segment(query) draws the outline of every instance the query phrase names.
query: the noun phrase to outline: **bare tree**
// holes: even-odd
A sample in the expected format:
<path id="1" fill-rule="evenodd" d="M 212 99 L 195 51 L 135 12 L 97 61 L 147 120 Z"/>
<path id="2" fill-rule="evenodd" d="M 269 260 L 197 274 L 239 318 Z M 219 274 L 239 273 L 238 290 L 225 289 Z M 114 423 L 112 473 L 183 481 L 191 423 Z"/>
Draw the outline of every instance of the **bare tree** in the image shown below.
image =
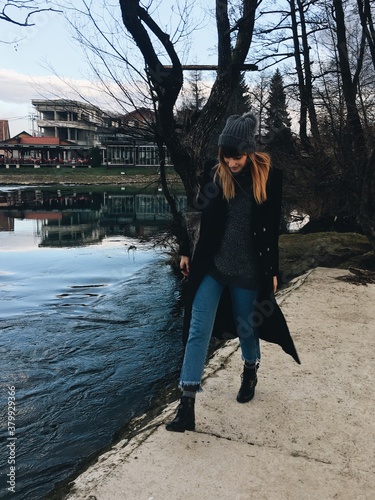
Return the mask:
<path id="1" fill-rule="evenodd" d="M 202 71 L 197 69 L 193 69 L 187 79 L 187 87 L 183 94 L 183 108 L 187 110 L 194 111 L 199 111 L 203 106 L 206 99 L 205 90 L 202 79 Z"/>
<path id="2" fill-rule="evenodd" d="M 205 158 L 205 145 L 223 116 L 230 98 L 240 78 L 242 66 L 248 54 L 251 43 L 256 9 L 259 2 L 253 0 L 245 0 L 238 2 L 239 6 L 237 21 L 233 26 L 230 22 L 229 5 L 226 0 L 216 0 L 216 20 L 218 39 L 218 58 L 216 78 L 213 84 L 210 95 L 197 120 L 186 135 L 182 136 L 177 133 L 173 110 L 181 91 L 183 80 L 182 64 L 169 35 L 164 32 L 138 0 L 120 0 L 120 3 L 124 25 L 133 38 L 144 59 L 151 86 L 157 105 L 156 113 L 158 132 L 170 152 L 173 163 L 184 184 L 188 197 L 192 199 L 197 183 L 197 170 L 202 169 Z M 171 65 L 167 70 L 150 37 L 150 32 L 156 37 Z"/>
<path id="3" fill-rule="evenodd" d="M 365 139 L 356 101 L 356 96 L 357 90 L 350 66 L 349 55 L 349 50 L 347 38 L 347 33 L 344 10 L 342 0 L 334 0 L 333 3 L 335 16 L 337 41 L 339 60 L 339 67 L 341 75 L 343 93 L 345 101 L 347 113 L 347 123 L 349 130 L 350 137 L 348 139 L 353 142 L 353 155 L 360 167 L 363 168 L 363 161 L 367 155 L 367 151 Z M 358 59 L 358 65 L 362 65 L 362 60 Z"/>
<path id="4" fill-rule="evenodd" d="M 374 67 L 375 69 L 375 28 L 374 26 L 372 9 L 371 9 L 373 2 L 370 0 L 357 0 L 358 9 L 360 20 L 363 30 L 364 36 L 367 42 L 370 49 L 371 54 Z"/>
<path id="5" fill-rule="evenodd" d="M 296 97 L 299 102 L 299 136 L 303 145 L 306 149 L 311 147 L 311 138 L 319 144 L 319 130 L 313 92 L 314 76 L 312 70 L 313 61 L 311 57 L 310 37 L 316 32 L 324 29 L 325 25 L 317 21 L 317 8 L 314 1 L 291 0 L 269 2 L 268 7 L 262 10 L 261 14 L 256 27 L 256 41 L 259 58 L 254 61 L 258 64 L 263 63 L 265 68 L 270 68 L 276 64 L 280 70 L 282 62 L 289 66 L 289 85 L 297 88 Z"/>
<path id="6" fill-rule="evenodd" d="M 96 4 L 81 0 L 80 4 L 65 2 L 76 37 L 85 49 L 95 76 L 101 83 L 105 94 L 113 98 L 125 112 L 143 106 L 153 109 L 155 120 L 150 126 L 154 141 L 159 147 L 162 158 L 163 145 L 167 146 L 174 168 L 182 180 L 189 200 L 193 199 L 198 183 L 197 177 L 204 167 L 209 151 L 207 147 L 210 138 L 223 118 L 229 101 L 241 77 L 241 73 L 251 44 L 256 8 L 259 2 L 252 0 L 235 1 L 217 0 L 215 14 L 218 37 L 218 60 L 215 79 L 207 100 L 202 109 L 197 112 L 194 121 L 189 128 L 182 129 L 176 121 L 176 106 L 181 94 L 184 79 L 182 58 L 186 55 L 178 50 L 178 41 L 183 39 L 185 48 L 194 29 L 188 23 L 193 4 L 188 0 L 176 2 L 179 14 L 180 23 L 173 32 L 167 21 L 161 22 L 157 5 L 150 2 L 147 6 L 138 0 L 119 0 L 121 17 L 115 7 L 106 5 L 99 11 Z M 162 160 L 160 169 L 162 178 L 165 173 Z M 141 67 L 139 55 L 144 60 Z M 176 212 L 177 223 L 179 218 Z"/>
<path id="7" fill-rule="evenodd" d="M 305 128 L 306 118 L 305 113 L 308 112 L 311 132 L 312 137 L 319 143 L 319 132 L 315 107 L 313 96 L 313 77 L 311 68 L 312 64 L 310 56 L 310 50 L 309 37 L 305 12 L 310 6 L 301 0 L 297 0 L 300 28 L 300 37 L 302 46 L 303 64 L 302 65 L 298 40 L 298 26 L 296 12 L 296 8 L 293 0 L 289 0 L 291 12 L 293 39 L 295 47 L 295 56 L 297 71 L 300 74 L 299 79 L 299 88 L 301 103 L 301 107 L 300 136 L 302 141 L 307 141 L 307 131 Z"/>
<path id="8" fill-rule="evenodd" d="M 303 186 L 300 202 L 319 215 L 344 216 L 352 220 L 360 218 L 370 239 L 369 221 L 375 220 L 371 208 L 375 195 L 368 187 L 372 185 L 371 140 L 373 133 L 373 112 L 372 85 L 375 65 L 372 49 L 374 45 L 373 2 L 365 0 L 353 2 L 317 0 L 241 1 L 216 0 L 214 13 L 217 31 L 217 61 L 215 77 L 207 99 L 202 108 L 196 110 L 188 126 L 183 126 L 176 111 L 181 99 L 184 77 L 184 53 L 180 51 L 177 41 L 183 39 L 185 48 L 194 34 L 194 28 L 188 28 L 190 12 L 197 6 L 188 0 L 177 2 L 181 22 L 174 31 L 166 19 L 160 20 L 159 4 L 151 2 L 145 4 L 137 0 L 119 0 L 120 17 L 115 6 L 105 4 L 108 15 L 117 27 L 113 30 L 95 3 L 81 0 L 81 10 L 73 3 L 70 12 L 85 18 L 75 33 L 89 56 L 95 54 L 92 64 L 93 73 L 102 83 L 104 94 L 114 97 L 125 112 L 143 106 L 153 109 L 156 122 L 150 124 L 150 136 L 160 147 L 167 146 L 175 169 L 181 178 L 189 199 L 193 198 L 197 184 L 197 176 L 203 168 L 208 152 L 207 144 L 224 119 L 230 98 L 239 82 L 243 64 L 247 62 L 250 46 L 252 62 L 262 64 L 266 69 L 276 65 L 282 70 L 286 90 L 292 96 L 291 89 L 295 89 L 293 108 L 299 111 L 300 134 L 296 142 L 300 156 L 291 167 L 296 182 L 305 177 L 309 180 Z M 259 96 L 259 106 L 262 110 L 267 99 L 262 90 Z M 359 30 L 353 30 L 353 24 L 359 25 Z M 95 27 L 94 34 L 87 26 Z"/>
<path id="9" fill-rule="evenodd" d="M 258 124 L 258 136 L 261 137 L 262 136 L 262 132 L 265 127 L 264 123 L 266 110 L 267 110 L 267 100 L 269 83 L 269 79 L 268 75 L 266 76 L 265 72 L 262 72 L 257 82 L 250 87 L 249 92 L 249 98 L 251 103 L 251 107 L 253 111 L 257 115 L 259 119 Z"/>
<path id="10" fill-rule="evenodd" d="M 321 1 L 321 5 L 325 13 L 325 21 L 330 29 L 326 32 L 331 39 L 331 43 L 322 45 L 322 38 L 317 47 L 324 47 L 325 55 L 322 59 L 318 53 L 321 72 L 315 82 L 315 97 L 320 107 L 320 129 L 326 140 L 322 144 L 327 160 L 327 166 L 331 172 L 325 179 L 326 192 L 332 195 L 326 198 L 326 207 L 361 225 L 362 229 L 375 249 L 375 207 L 374 170 L 375 164 L 373 134 L 373 122 L 371 122 L 371 96 L 373 92 L 374 72 L 369 69 L 368 54 L 372 52 L 365 30 L 359 21 L 361 14 L 355 5 L 339 0 L 332 2 Z M 370 102 L 370 110 L 365 106 Z"/>
<path id="11" fill-rule="evenodd" d="M 360 221 L 365 233 L 375 249 L 375 147 L 372 143 L 372 151 L 369 156 L 364 168 L 364 176 L 361 195 L 360 216 Z M 364 36 L 368 44 L 374 69 L 375 69 L 375 30 L 373 20 L 373 15 L 370 0 L 357 0 L 359 16 L 363 30 Z"/>

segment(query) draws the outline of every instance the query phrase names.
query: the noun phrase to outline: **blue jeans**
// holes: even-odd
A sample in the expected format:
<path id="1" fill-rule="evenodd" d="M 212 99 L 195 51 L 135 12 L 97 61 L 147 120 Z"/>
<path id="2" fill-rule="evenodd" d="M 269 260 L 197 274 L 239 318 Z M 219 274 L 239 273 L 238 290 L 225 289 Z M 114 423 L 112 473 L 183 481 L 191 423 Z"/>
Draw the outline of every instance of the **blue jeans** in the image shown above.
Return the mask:
<path id="1" fill-rule="evenodd" d="M 200 385 L 216 314 L 221 295 L 225 286 L 217 281 L 209 275 L 205 275 L 196 293 L 193 301 L 188 340 L 186 346 L 180 378 L 180 388 L 189 385 Z M 236 287 L 230 287 L 233 310 L 242 353 L 243 360 L 250 364 L 255 363 L 260 359 L 260 350 L 259 339 L 253 326 L 253 317 L 254 305 L 258 291 Z"/>

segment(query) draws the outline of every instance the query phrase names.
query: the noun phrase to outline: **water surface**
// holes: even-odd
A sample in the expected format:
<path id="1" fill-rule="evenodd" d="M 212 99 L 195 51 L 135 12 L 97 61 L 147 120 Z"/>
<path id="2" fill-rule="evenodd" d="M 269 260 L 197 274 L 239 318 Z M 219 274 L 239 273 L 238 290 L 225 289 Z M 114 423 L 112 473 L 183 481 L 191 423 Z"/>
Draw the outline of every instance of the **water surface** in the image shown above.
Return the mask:
<path id="1" fill-rule="evenodd" d="M 152 233 L 168 221 L 168 211 L 162 214 L 157 197 L 130 202 L 119 193 L 113 192 L 110 203 L 108 193 L 97 191 L 94 196 L 84 192 L 73 194 L 55 192 L 49 187 L 46 194 L 41 187 L 30 190 L 2 190 L 0 212 L 0 287 L 1 421 L 6 423 L 7 386 L 14 385 L 16 390 L 16 493 L 7 492 L 4 472 L 1 478 L 1 498 L 24 499 L 40 499 L 50 491 L 56 483 L 69 477 L 85 459 L 110 443 L 115 433 L 126 426 L 131 418 L 141 414 L 152 406 L 153 400 L 167 385 L 175 382 L 181 362 L 182 348 L 180 338 L 181 324 L 180 287 L 161 251 L 154 248 Z M 1 454 L 1 471 L 9 471 L 6 454 Z M 2 426 L 0 436 L 3 444 L 9 436 L 6 428 Z M 9 198 L 16 201 L 9 206 Z"/>

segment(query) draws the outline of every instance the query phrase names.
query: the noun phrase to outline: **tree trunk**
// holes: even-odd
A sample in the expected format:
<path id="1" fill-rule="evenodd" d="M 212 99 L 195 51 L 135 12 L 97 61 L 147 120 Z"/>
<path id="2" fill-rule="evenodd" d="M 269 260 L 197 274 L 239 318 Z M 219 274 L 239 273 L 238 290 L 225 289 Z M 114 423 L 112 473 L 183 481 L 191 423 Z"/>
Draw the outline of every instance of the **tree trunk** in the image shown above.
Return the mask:
<path id="1" fill-rule="evenodd" d="M 223 118 L 233 92 L 240 80 L 241 74 L 241 67 L 244 63 L 250 48 L 252 39 L 257 1 L 253 0 L 246 0 L 242 1 L 243 9 L 243 14 L 241 19 L 237 21 L 237 36 L 235 46 L 231 46 L 231 30 L 229 21 L 227 0 L 216 0 L 216 12 L 218 39 L 218 66 L 216 79 L 212 87 L 210 95 L 197 121 L 184 141 L 191 152 L 198 169 L 202 170 L 206 157 L 207 143 Z"/>
<path id="2" fill-rule="evenodd" d="M 363 172 L 367 158 L 367 151 L 365 138 L 356 102 L 356 89 L 353 84 L 350 65 L 348 57 L 348 47 L 347 42 L 345 20 L 342 0 L 334 0 L 335 16 L 337 32 L 337 42 L 339 57 L 339 63 L 343 88 L 343 93 L 346 105 L 347 113 L 347 123 L 349 130 L 350 137 L 347 137 L 352 141 L 353 147 L 351 162 L 358 167 L 358 173 L 360 177 Z"/>
<path id="3" fill-rule="evenodd" d="M 139 0 L 120 0 L 123 22 L 144 57 L 152 92 L 155 96 L 154 100 L 157 104 L 156 113 L 157 134 L 162 138 L 170 153 L 176 171 L 181 178 L 189 200 L 193 198 L 197 184 L 197 174 L 203 167 L 206 157 L 206 145 L 216 127 L 223 118 L 232 93 L 239 81 L 241 72 L 240 66 L 244 63 L 251 44 L 257 0 L 242 0 L 242 17 L 236 23 L 237 34 L 233 48 L 230 35 L 235 30 L 230 26 L 227 0 L 216 0 L 216 13 L 218 37 L 218 62 L 217 77 L 208 100 L 196 122 L 186 135 L 177 133 L 173 113 L 174 106 L 181 90 L 183 80 L 182 67 L 169 36 L 162 31 L 140 4 Z M 167 68 L 163 66 L 153 46 L 143 23 L 151 30 L 161 43 L 173 65 Z"/>
<path id="4" fill-rule="evenodd" d="M 374 206 L 375 192 L 374 188 L 375 174 L 375 151 L 373 151 L 369 159 L 368 157 L 364 131 L 360 119 L 356 102 L 356 89 L 353 84 L 348 56 L 348 51 L 344 13 L 342 0 L 333 0 L 337 32 L 337 40 L 339 55 L 339 63 L 343 87 L 343 91 L 347 112 L 347 123 L 351 140 L 353 146 L 348 159 L 348 165 L 351 170 L 351 178 L 356 192 L 359 199 L 354 199 L 354 205 L 358 203 L 359 215 L 359 220 L 364 231 L 375 250 L 375 215 Z M 361 64 L 360 60 L 357 64 Z"/>
<path id="5" fill-rule="evenodd" d="M 375 70 L 375 29 L 372 17 L 371 9 L 370 0 L 357 0 L 357 2 L 361 24 L 364 31 L 364 34 L 370 49 L 371 56 L 374 68 Z"/>
<path id="6" fill-rule="evenodd" d="M 318 144 L 320 141 L 320 136 L 316 112 L 314 102 L 312 88 L 313 90 L 312 78 L 310 54 L 310 50 L 306 24 L 305 14 L 303 2 L 301 0 L 297 0 L 298 7 L 301 26 L 301 38 L 303 50 L 304 67 L 305 75 L 305 92 L 306 106 L 308 111 L 312 137 Z"/>
<path id="7" fill-rule="evenodd" d="M 365 172 L 362 192 L 360 212 L 360 223 L 365 234 L 368 238 L 375 253 L 375 150 L 374 148 L 368 161 Z"/>
<path id="8" fill-rule="evenodd" d="M 293 0 L 289 0 L 291 19 L 291 24 L 294 49 L 294 56 L 296 65 L 296 69 L 298 81 L 298 86 L 300 98 L 300 109 L 299 132 L 301 141 L 304 147 L 309 148 L 309 143 L 307 133 L 307 121 L 308 99 L 305 83 L 299 40 L 298 25 L 295 1 Z"/>

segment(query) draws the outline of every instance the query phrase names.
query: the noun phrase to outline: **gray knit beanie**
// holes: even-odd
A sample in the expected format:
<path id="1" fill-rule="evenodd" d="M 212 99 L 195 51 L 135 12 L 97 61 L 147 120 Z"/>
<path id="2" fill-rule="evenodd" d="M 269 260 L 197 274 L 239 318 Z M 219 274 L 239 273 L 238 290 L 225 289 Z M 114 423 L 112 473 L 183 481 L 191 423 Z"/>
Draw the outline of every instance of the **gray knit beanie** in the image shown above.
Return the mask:
<path id="1" fill-rule="evenodd" d="M 248 112 L 241 115 L 233 115 L 228 117 L 225 127 L 219 137 L 218 144 L 219 147 L 225 147 L 232 148 L 242 153 L 249 153 L 255 151 L 256 148 L 255 143 L 255 134 L 258 121 L 254 114 Z"/>

